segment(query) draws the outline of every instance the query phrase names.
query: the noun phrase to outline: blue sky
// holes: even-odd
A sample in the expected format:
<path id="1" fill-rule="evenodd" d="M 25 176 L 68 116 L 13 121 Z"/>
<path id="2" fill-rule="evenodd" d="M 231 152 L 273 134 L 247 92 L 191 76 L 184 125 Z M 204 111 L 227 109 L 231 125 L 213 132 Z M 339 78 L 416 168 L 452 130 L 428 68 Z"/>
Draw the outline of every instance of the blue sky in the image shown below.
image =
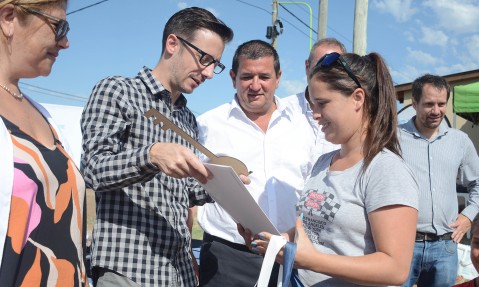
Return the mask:
<path id="1" fill-rule="evenodd" d="M 84 106 L 93 86 L 102 78 L 112 75 L 135 76 L 143 66 L 154 67 L 160 58 L 162 30 L 167 19 L 178 10 L 190 6 L 198 6 L 210 10 L 234 30 L 235 38 L 225 49 L 222 60 L 226 67 L 225 71 L 206 82 L 187 97 L 190 109 L 197 115 L 231 100 L 235 92 L 228 74 L 235 49 L 239 44 L 252 39 L 266 39 L 266 27 L 271 25 L 272 0 L 110 0 L 67 16 L 72 30 L 69 34 L 70 48 L 61 52 L 50 76 L 33 79 L 22 79 L 20 86 L 23 92 L 44 103 Z M 442 75 L 479 69 L 479 0 L 369 0 L 367 36 L 367 52 L 378 52 L 383 56 L 389 66 L 396 84 L 411 82 L 414 78 L 427 72 Z M 278 14 L 284 26 L 283 34 L 278 37 L 278 48 L 283 74 L 276 95 L 284 97 L 303 90 L 306 84 L 304 61 L 309 53 L 309 28 L 304 23 L 309 24 L 310 14 L 306 5 L 292 4 L 282 4 L 286 9 L 279 7 Z M 352 51 L 355 0 L 330 0 L 328 10 L 327 36 L 336 38 L 344 43 L 348 51 Z M 100 1 L 96 0 L 70 1 L 67 13 Z M 313 29 L 317 32 L 319 0 L 305 1 L 313 10 Z M 52 91 L 39 92 L 36 86 Z M 313 32 L 313 42 L 317 34 Z"/>

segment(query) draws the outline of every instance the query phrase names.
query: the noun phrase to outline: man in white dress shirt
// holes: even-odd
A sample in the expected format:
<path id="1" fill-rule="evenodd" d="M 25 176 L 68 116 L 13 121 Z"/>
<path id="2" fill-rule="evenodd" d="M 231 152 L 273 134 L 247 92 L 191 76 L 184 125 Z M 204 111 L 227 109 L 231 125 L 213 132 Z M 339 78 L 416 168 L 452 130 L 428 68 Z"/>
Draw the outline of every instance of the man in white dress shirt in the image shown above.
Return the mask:
<path id="1" fill-rule="evenodd" d="M 316 146 L 317 136 L 313 131 L 310 123 L 298 108 L 287 106 L 274 94 L 280 82 L 281 73 L 279 57 L 276 51 L 270 44 L 260 40 L 253 40 L 242 44 L 236 49 L 230 74 L 236 93 L 232 101 L 207 112 L 198 118 L 200 133 L 200 142 L 216 153 L 235 157 L 243 161 L 252 173 L 249 177 L 252 182 L 246 187 L 279 231 L 283 232 L 294 226 L 296 215 L 295 206 L 307 178 L 317 158 Z M 237 225 L 224 209 L 216 203 L 212 203 L 198 209 L 198 222 L 205 232 L 200 255 L 200 286 L 253 286 L 258 278 L 263 258 L 251 252 L 244 244 L 244 240 L 237 230 Z"/>
<path id="2" fill-rule="evenodd" d="M 318 148 L 316 150 L 318 158 L 322 154 L 338 149 L 340 145 L 336 145 L 329 142 L 324 138 L 324 134 L 321 132 L 320 127 L 313 118 L 312 111 L 309 101 L 308 87 L 306 86 L 305 91 L 283 98 L 283 102 L 288 106 L 294 109 L 296 109 L 306 117 L 310 123 L 313 131 L 315 134 L 318 141 L 316 144 Z M 336 52 L 342 54 L 347 52 L 345 47 L 341 42 L 334 38 L 323 38 L 314 43 L 311 49 L 308 59 L 305 60 L 305 70 L 306 76 L 309 82 L 309 76 L 313 68 L 320 58 L 329 53 Z"/>

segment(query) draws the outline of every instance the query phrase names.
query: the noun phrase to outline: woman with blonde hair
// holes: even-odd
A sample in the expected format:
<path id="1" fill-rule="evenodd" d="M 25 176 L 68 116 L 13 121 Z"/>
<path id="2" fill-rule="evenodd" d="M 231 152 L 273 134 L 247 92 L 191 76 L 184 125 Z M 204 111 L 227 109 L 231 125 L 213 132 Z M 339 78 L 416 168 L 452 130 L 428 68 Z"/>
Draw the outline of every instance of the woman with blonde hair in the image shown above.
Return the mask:
<path id="1" fill-rule="evenodd" d="M 84 216 L 85 200 L 85 185 L 80 173 L 68 153 L 68 148 L 58 129 L 45 109 L 22 93 L 19 87 L 19 79 L 49 75 L 60 51 L 69 47 L 67 35 L 69 27 L 66 17 L 67 0 L 6 0 L 0 2 L 0 190 L 0 281 L 2 286 L 87 286 L 83 249 L 85 220 Z"/>

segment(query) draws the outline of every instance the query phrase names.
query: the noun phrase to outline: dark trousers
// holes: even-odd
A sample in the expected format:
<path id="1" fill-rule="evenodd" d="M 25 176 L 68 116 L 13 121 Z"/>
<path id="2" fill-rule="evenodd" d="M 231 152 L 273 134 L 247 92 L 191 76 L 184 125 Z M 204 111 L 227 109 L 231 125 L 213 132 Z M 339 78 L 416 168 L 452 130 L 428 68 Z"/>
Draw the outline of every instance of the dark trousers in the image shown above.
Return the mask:
<path id="1" fill-rule="evenodd" d="M 233 243 L 212 235 L 205 233 L 204 235 L 200 253 L 200 286 L 209 287 L 222 287 L 226 286 L 231 287 L 253 287 L 256 283 L 260 274 L 263 257 L 252 252 L 244 245 Z M 277 286 L 277 278 L 280 265 L 275 263 L 269 283 L 269 287 L 273 287 Z"/>

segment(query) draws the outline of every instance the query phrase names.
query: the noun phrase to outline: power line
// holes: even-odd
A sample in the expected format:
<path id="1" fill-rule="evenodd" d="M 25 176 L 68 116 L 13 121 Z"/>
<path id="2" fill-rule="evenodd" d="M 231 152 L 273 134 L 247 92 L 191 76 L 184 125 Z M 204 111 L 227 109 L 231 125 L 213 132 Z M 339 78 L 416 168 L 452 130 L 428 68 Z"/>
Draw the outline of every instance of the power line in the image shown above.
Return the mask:
<path id="1" fill-rule="evenodd" d="M 302 10 L 304 10 L 302 11 L 306 13 L 309 14 L 309 10 L 304 6 L 303 5 L 299 5 L 298 8 Z"/>
<path id="2" fill-rule="evenodd" d="M 352 41 L 346 36 L 342 34 L 333 28 L 331 26 L 327 25 L 327 28 L 333 32 L 338 35 L 344 40 L 352 44 Z M 309 15 L 309 10 L 307 10 L 304 6 L 300 5 L 299 5 L 299 7 L 301 10 Z M 318 21 L 318 17 L 316 17 L 313 13 L 313 17 L 316 21 L 316 22 Z M 298 5 L 296 5 L 294 6 L 298 6 Z M 286 7 L 285 10 L 287 10 Z M 292 12 L 288 11 L 289 12 L 291 13 Z M 295 15 L 294 17 L 296 17 Z"/>
<path id="3" fill-rule="evenodd" d="M 331 30 L 340 36 L 344 39 L 351 43 L 353 42 L 348 39 L 348 38 L 335 30 L 328 25 L 327 28 Z M 280 3 L 281 6 L 288 12 L 296 18 L 305 25 L 307 25 L 302 21 L 295 15 L 290 11 L 287 9 Z M 301 6 L 300 4 L 299 8 L 304 12 L 309 13 L 304 6 Z M 398 70 L 396 70 L 396 72 L 406 77 L 408 76 L 402 72 Z M 317 20 L 319 19 L 313 15 L 313 17 Z M 398 83 L 392 82 L 396 85 Z"/>
<path id="4" fill-rule="evenodd" d="M 236 0 L 236 1 L 244 4 L 258 9 L 264 11 L 270 15 L 273 13 L 263 8 L 245 1 L 240 0 Z M 301 33 L 305 35 L 308 39 L 310 38 L 309 34 L 305 32 L 287 20 L 283 17 L 279 17 L 281 20 L 285 22 L 290 24 L 290 25 Z M 328 28 L 334 32 L 339 35 L 344 39 L 351 43 L 353 42 L 335 30 L 328 26 Z M 280 4 L 283 8 L 291 14 L 297 19 L 304 24 L 310 29 L 309 25 L 307 25 L 302 21 L 293 13 Z M 318 33 L 315 30 L 311 28 L 316 34 Z M 313 15 L 313 17 L 317 20 L 318 18 Z"/>
<path id="5" fill-rule="evenodd" d="M 279 5 L 299 21 L 317 34 L 317 33 L 313 28 L 308 25 L 293 13 L 282 5 L 280 2 Z M 264 11 L 270 15 L 272 14 L 271 12 L 263 8 L 241 0 L 236 0 L 236 1 L 244 4 Z M 343 35 L 328 25 L 326 27 L 338 35 L 344 40 L 352 44 L 352 41 L 347 37 Z M 309 35 L 307 34 L 303 31 L 290 22 L 286 20 L 282 17 L 278 17 L 283 21 L 288 23 L 300 32 L 304 34 L 305 36 L 309 38 Z M 309 13 L 310 12 L 305 10 L 307 9 L 300 5 L 300 10 L 301 8 L 303 12 L 305 12 L 309 14 Z M 313 17 L 317 22 L 318 18 L 319 17 L 316 17 L 313 13 Z M 397 72 L 403 75 L 404 75 L 401 71 L 395 71 Z"/>
<path id="6" fill-rule="evenodd" d="M 309 34 L 308 34 L 293 24 L 289 21 L 283 18 L 284 17 L 278 17 L 285 22 L 289 23 L 294 28 L 303 34 L 309 39 L 310 38 Z"/>
<path id="7" fill-rule="evenodd" d="M 267 14 L 272 15 L 272 12 L 269 11 L 263 8 L 253 4 L 249 3 L 245 1 L 240 0 L 236 0 L 236 1 L 244 4 L 258 9 L 266 12 Z M 301 33 L 305 35 L 305 36 L 309 38 L 309 35 L 299 28 L 289 21 L 282 17 L 280 17 L 278 18 L 285 22 L 290 24 L 290 25 Z"/>
<path id="8" fill-rule="evenodd" d="M 271 15 L 272 13 L 269 11 L 263 8 L 252 4 L 241 0 L 236 0 L 236 1 L 252 7 L 262 10 Z"/>
<path id="9" fill-rule="evenodd" d="M 81 11 L 94 6 L 101 4 L 101 3 L 109 1 L 110 0 L 102 0 L 104 1 L 100 1 L 96 3 L 89 5 L 79 9 L 66 13 L 66 15 L 68 15 Z"/>
<path id="10" fill-rule="evenodd" d="M 88 100 L 88 98 L 57 91 L 29 84 L 22 82 L 18 83 L 22 85 L 23 85 L 25 89 L 41 94 L 53 97 L 59 98 L 76 101 L 84 103 Z M 84 7 L 67 13 L 65 14 L 68 15 L 87 9 L 105 2 L 110 1 L 108 0 L 103 0 Z"/>
<path id="11" fill-rule="evenodd" d="M 304 25 L 309 29 L 310 29 L 316 34 L 318 33 L 315 30 L 302 20 L 289 10 L 283 5 L 280 2 L 279 5 L 294 17 L 300 22 Z"/>
<path id="12" fill-rule="evenodd" d="M 19 82 L 23 87 L 25 89 L 41 94 L 58 98 L 66 99 L 80 102 L 85 103 L 88 99 L 88 97 L 79 96 L 62 92 L 40 87 L 35 85 L 28 84 L 23 82 Z"/>
<path id="13" fill-rule="evenodd" d="M 38 89 L 45 91 L 52 92 L 58 94 L 64 95 L 77 98 L 86 99 L 84 100 L 88 99 L 88 97 L 80 96 L 75 95 L 63 92 L 61 92 L 54 90 L 41 87 L 35 85 L 29 84 L 22 82 L 19 83 L 21 84 L 30 87 Z"/>

